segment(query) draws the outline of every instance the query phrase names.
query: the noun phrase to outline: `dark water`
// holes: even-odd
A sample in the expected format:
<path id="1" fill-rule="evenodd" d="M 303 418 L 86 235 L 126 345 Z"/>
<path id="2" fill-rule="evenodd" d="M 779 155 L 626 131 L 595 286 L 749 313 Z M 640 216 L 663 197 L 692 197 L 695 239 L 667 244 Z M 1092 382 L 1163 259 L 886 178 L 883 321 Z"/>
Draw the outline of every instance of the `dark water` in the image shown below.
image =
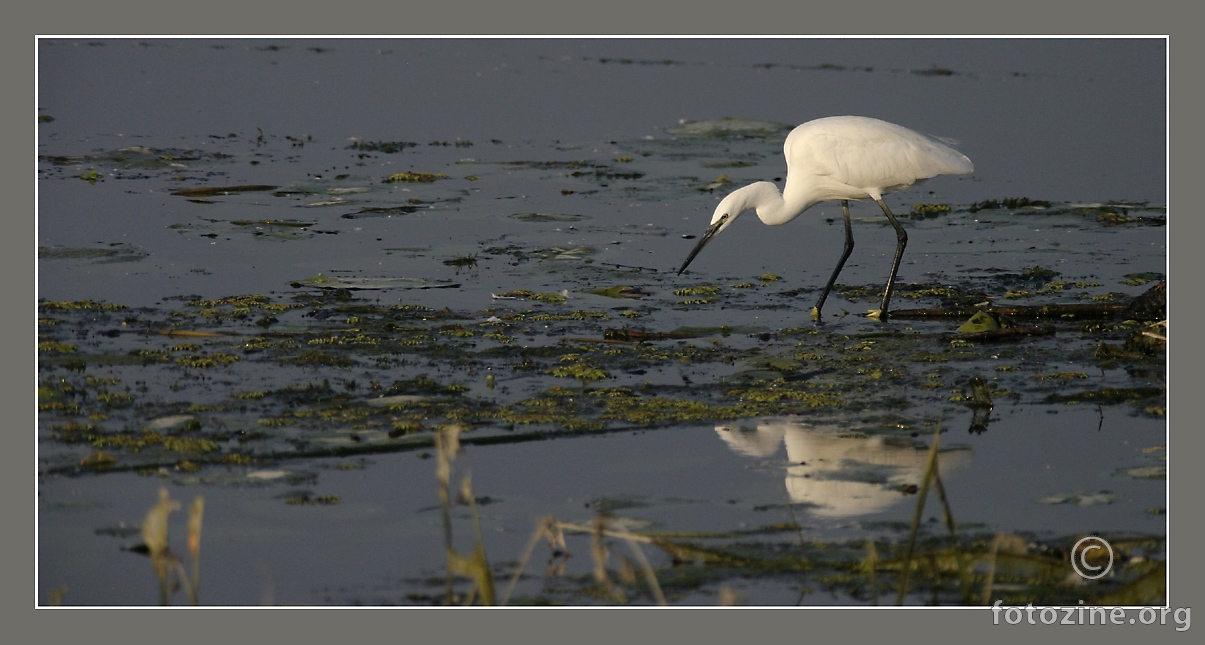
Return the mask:
<path id="1" fill-rule="evenodd" d="M 902 481 L 916 481 L 927 452 L 863 439 L 837 439 L 838 429 L 772 421 L 761 426 L 760 451 L 730 440 L 741 424 L 728 429 L 682 428 L 504 446 L 470 447 L 463 459 L 477 495 L 490 498 L 480 509 L 489 558 L 499 563 L 517 560 L 542 516 L 585 525 L 602 506 L 627 519 L 632 530 L 717 532 L 746 530 L 791 520 L 783 501 L 787 494 L 806 510 L 796 510 L 808 540 L 854 539 L 878 522 L 910 522 L 916 498 L 857 481 L 841 481 L 836 471 L 891 464 Z M 336 460 L 287 463 L 282 470 L 316 477 L 306 486 L 321 495 L 339 495 L 342 503 L 329 507 L 284 505 L 282 498 L 291 488 L 282 477 L 259 485 L 173 485 L 173 496 L 187 503 L 198 493 L 206 497 L 202 588 L 205 604 L 412 604 L 409 593 L 442 594 L 443 540 L 435 490 L 433 461 L 407 453 L 370 457 L 365 469 L 338 470 Z M 1089 526 L 1124 533 L 1160 533 L 1164 518 L 1145 511 L 1162 503 L 1164 482 L 1115 476 L 1117 470 L 1157 464 L 1159 455 L 1144 455 L 1142 448 L 1160 440 L 1163 424 L 1107 409 L 1103 421 L 1092 408 L 1062 410 L 1056 414 L 1024 407 L 1002 409 L 990 432 L 978 436 L 952 431 L 941 468 L 958 522 L 1040 535 L 1071 533 Z M 40 530 L 41 579 L 45 589 L 67 582 L 71 604 L 156 604 L 158 591 L 145 558 L 117 550 L 138 541 L 136 536 L 97 535 L 96 530 L 138 524 L 163 481 L 135 474 L 107 475 L 100 491 L 93 479 L 57 479 L 43 484 Z M 762 584 L 736 579 L 752 604 L 794 604 L 800 593 L 778 579 Z M 590 570 L 589 537 L 570 535 L 568 574 L 586 575 Z M 1054 492 L 1095 494 L 1110 490 L 1112 504 L 1039 503 Z M 454 532 L 459 549 L 472 549 L 472 526 L 466 508 L 457 507 Z M 541 543 L 527 571 L 537 577 L 519 590 L 534 594 L 550 551 Z M 861 604 L 865 602 L 816 593 L 805 604 Z M 674 604 L 716 604 L 715 594 L 693 593 Z M 798 462 L 821 463 L 827 458 L 835 470 L 800 468 Z M 663 554 L 648 550 L 655 567 L 669 564 Z M 934 501 L 925 518 L 941 516 Z"/>
<path id="2" fill-rule="evenodd" d="M 614 252 L 617 263 L 648 265 L 648 255 L 673 255 L 651 265 L 669 269 L 690 247 L 676 236 L 701 232 L 719 195 L 657 187 L 606 191 L 604 202 L 562 196 L 561 190 L 581 187 L 548 176 L 448 165 L 456 161 L 605 160 L 670 138 L 665 129 L 680 122 L 729 116 L 793 124 L 838 113 L 872 116 L 952 139 L 977 165 L 971 177 L 939 180 L 892 200 L 963 203 L 1014 196 L 1070 202 L 1165 202 L 1165 116 L 1164 43 L 1159 40 L 615 40 L 207 41 L 40 41 L 39 110 L 55 120 L 39 126 L 41 155 L 92 155 L 134 146 L 227 154 L 232 157 L 172 173 L 130 169 L 101 161 L 70 167 L 71 172 L 95 168 L 107 181 L 43 181 L 39 190 L 39 247 L 93 248 L 120 244 L 150 255 L 138 263 L 40 262 L 39 296 L 53 300 L 103 297 L 135 306 L 176 294 L 221 295 L 282 289 L 286 282 L 333 270 L 404 276 L 410 268 L 386 248 L 440 246 L 446 255 L 472 251 L 483 238 L 527 233 L 519 223 L 499 227 L 492 216 L 509 212 L 566 211 L 668 229 L 667 246 Z M 297 201 L 252 194 L 234 205 L 200 206 L 163 194 L 173 188 L 231 183 L 300 187 L 347 172 L 361 186 L 400 170 L 480 175 L 481 181 L 456 185 L 471 196 L 440 212 L 441 221 L 339 221 L 329 207 L 300 212 Z M 623 170 L 648 173 L 643 185 L 690 175 L 704 182 L 725 173 L 736 183 L 784 176 L 774 145 L 753 152 L 757 166 L 718 169 L 637 158 Z M 202 219 L 312 219 L 339 235 L 320 235 L 304 244 L 272 245 L 204 226 Z M 734 249 L 771 244 L 760 257 L 785 257 L 812 235 L 767 235 L 748 222 L 730 232 Z M 360 160 L 346 147 L 355 140 L 417 142 L 417 147 Z M 820 247 L 802 247 L 803 254 L 824 253 L 816 272 L 827 272 L 840 232 L 832 230 Z M 832 206 L 820 205 L 805 222 L 840 213 Z M 428 146 L 457 140 L 473 142 L 469 149 Z M 420 186 L 416 197 L 447 196 Z M 413 267 L 429 278 L 442 267 Z M 779 260 L 777 273 L 787 275 L 792 263 Z M 378 199 L 398 202 L 397 188 Z"/>
<path id="3" fill-rule="evenodd" d="M 785 228 L 768 229 L 748 217 L 711 245 L 683 279 L 672 276 L 728 188 L 700 190 L 721 174 L 741 183 L 784 176 L 780 139 L 694 139 L 671 134 L 680 122 L 734 117 L 792 124 L 837 113 L 873 116 L 952 139 L 976 163 L 973 176 L 939 179 L 886 200 L 901 213 L 917 202 L 955 204 L 954 216 L 913 221 L 900 279 L 913 282 L 1043 266 L 1092 284 L 1085 293 L 1137 295 L 1147 287 L 1122 284 L 1129 273 L 1166 271 L 1166 227 L 1106 227 L 1066 215 L 1048 218 L 1002 210 L 966 212 L 968 204 L 1011 196 L 1047 200 L 1064 207 L 1124 201 L 1133 212 L 1160 215 L 1165 202 L 1165 43 L 1161 40 L 547 40 L 175 40 L 39 41 L 39 114 L 54 118 L 39 125 L 38 291 L 41 300 L 101 300 L 136 307 L 177 307 L 179 297 L 264 293 L 282 299 L 304 290 L 290 283 L 318 275 L 376 282 L 357 295 L 381 301 L 480 312 L 499 304 L 492 296 L 517 289 L 567 293 L 571 307 L 600 308 L 616 304 L 585 292 L 614 283 L 590 267 L 642 267 L 635 283 L 659 294 L 642 324 L 658 330 L 724 324 L 766 331 L 805 324 L 811 295 L 792 307 L 764 306 L 770 296 L 750 295 L 727 311 L 674 306 L 671 289 L 707 280 L 726 284 L 779 273 L 783 288 L 814 288 L 828 276 L 840 242 L 839 209 L 822 203 Z M 156 588 L 145 560 L 117 549 L 138 539 L 112 529 L 138 525 L 162 484 L 178 499 L 207 498 L 203 596 L 205 604 L 407 604 L 442 591 L 443 546 L 432 461 L 407 452 L 373 456 L 345 470 L 338 459 L 314 459 L 159 478 L 128 474 L 41 477 L 39 493 L 39 598 L 65 583 L 68 604 L 155 604 Z M 856 539 L 881 522 L 908 521 L 913 499 L 871 489 L 808 487 L 832 472 L 800 470 L 808 455 L 844 455 L 851 468 L 891 467 L 902 480 L 915 479 L 916 447 L 831 444 L 831 419 L 755 419 L 502 446 L 473 446 L 459 464 L 472 472 L 474 491 L 495 501 L 480 507 L 491 560 L 517 559 L 540 516 L 586 523 L 603 504 L 644 531 L 727 531 L 786 521 L 784 495 L 797 504 L 810 539 Z M 999 403 L 988 434 L 968 434 L 969 410 L 954 413 L 947 455 L 951 503 L 960 522 L 1045 536 L 1100 530 L 1163 535 L 1164 480 L 1117 476 L 1121 470 L 1161 465 L 1164 421 L 1123 406 L 1034 405 Z M 841 278 L 852 285 L 882 283 L 895 242 L 873 205 L 855 204 L 857 250 Z M 286 373 L 260 368 L 190 381 L 172 374 L 148 385 L 151 396 L 174 401 L 260 387 Z M 608 386 L 670 381 L 712 384 L 742 367 L 701 364 L 617 377 Z M 474 395 L 516 399 L 549 387 L 550 377 L 518 379 L 492 394 L 453 365 L 406 366 L 395 378 L 428 369 L 471 386 Z M 1091 386 L 1132 387 L 1135 379 L 1120 370 L 1094 370 L 1081 352 L 1033 371 L 1090 370 Z M 871 305 L 833 296 L 829 331 L 854 334 L 868 330 L 860 312 Z M 736 583 L 752 604 L 794 604 L 800 592 L 778 581 Z M 588 249 L 589 267 L 571 258 L 522 263 L 487 251 L 507 246 L 524 251 Z M 330 507 L 285 505 L 296 475 L 316 494 L 340 496 Z M 255 184 L 276 189 L 191 199 L 171 190 Z M 47 438 L 52 418 L 40 419 L 42 465 L 79 455 Z M 1050 496 L 1104 492 L 1111 504 L 1054 504 Z M 445 173 L 433 183 L 383 183 L 392 172 Z M 589 573 L 588 538 L 578 537 L 569 572 Z M 147 379 L 135 369 L 88 367 L 87 376 Z M 678 598 L 681 604 L 715 604 L 714 590 Z M 851 598 L 814 595 L 805 604 L 851 603 Z M 455 517 L 458 539 L 472 533 L 467 513 Z M 404 143 L 396 150 L 351 148 L 364 143 Z M 305 378 L 343 378 L 344 372 L 314 369 Z M 109 423 L 146 423 L 136 410 Z M 471 268 L 446 263 L 472 255 Z"/>

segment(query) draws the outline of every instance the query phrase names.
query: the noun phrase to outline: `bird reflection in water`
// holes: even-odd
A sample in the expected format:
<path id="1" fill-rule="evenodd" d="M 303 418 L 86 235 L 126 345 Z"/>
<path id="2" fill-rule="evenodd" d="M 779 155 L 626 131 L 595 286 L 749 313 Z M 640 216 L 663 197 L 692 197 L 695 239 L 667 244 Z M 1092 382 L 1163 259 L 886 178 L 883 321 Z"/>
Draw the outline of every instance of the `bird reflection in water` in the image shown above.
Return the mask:
<path id="1" fill-rule="evenodd" d="M 850 433 L 848 428 L 813 426 L 796 422 L 780 421 L 759 424 L 755 427 L 717 426 L 716 431 L 733 451 L 746 456 L 762 458 L 774 455 L 783 442 L 786 446 L 788 465 L 786 469 L 785 486 L 792 503 L 806 504 L 811 515 L 823 518 L 844 518 L 881 512 L 906 499 L 902 491 L 911 490 L 922 482 L 929 447 L 906 439 Z M 947 475 L 968 465 L 971 458 L 970 448 L 941 449 L 938 459 L 939 472 Z"/>

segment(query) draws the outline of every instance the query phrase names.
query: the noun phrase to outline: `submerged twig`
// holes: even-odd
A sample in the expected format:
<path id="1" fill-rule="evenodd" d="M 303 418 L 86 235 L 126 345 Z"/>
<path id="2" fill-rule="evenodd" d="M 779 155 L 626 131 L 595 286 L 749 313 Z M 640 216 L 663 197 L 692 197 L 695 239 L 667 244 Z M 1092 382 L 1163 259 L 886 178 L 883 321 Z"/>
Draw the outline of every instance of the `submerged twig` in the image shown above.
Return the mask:
<path id="1" fill-rule="evenodd" d="M 1049 326 L 1024 326 L 1022 327 L 1013 327 L 958 334 L 947 334 L 946 337 L 952 339 L 956 338 L 967 341 L 982 341 L 986 342 L 1010 340 L 1033 337 L 1054 336 L 1057 330 Z"/>

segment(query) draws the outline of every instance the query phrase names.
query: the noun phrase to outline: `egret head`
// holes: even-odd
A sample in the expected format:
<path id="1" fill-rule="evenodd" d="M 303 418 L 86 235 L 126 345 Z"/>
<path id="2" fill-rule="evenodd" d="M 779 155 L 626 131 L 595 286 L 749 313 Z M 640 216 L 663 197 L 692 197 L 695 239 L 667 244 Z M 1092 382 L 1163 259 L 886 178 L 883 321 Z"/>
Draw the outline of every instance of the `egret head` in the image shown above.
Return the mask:
<path id="1" fill-rule="evenodd" d="M 710 225 L 678 271 L 679 276 L 708 242 L 725 229 L 744 211 L 756 208 L 765 188 L 758 184 L 768 184 L 776 195 L 778 191 L 771 182 L 758 182 L 737 190 L 726 196 L 719 204 L 713 214 Z"/>

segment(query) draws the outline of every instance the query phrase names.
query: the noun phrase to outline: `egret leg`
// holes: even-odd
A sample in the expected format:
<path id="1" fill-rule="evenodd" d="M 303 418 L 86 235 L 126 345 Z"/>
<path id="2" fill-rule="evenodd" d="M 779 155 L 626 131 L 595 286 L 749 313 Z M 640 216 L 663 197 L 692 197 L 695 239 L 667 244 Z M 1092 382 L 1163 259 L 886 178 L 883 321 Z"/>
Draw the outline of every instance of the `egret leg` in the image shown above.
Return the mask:
<path id="1" fill-rule="evenodd" d="M 847 199 L 842 201 L 845 235 L 845 239 L 844 250 L 826 286 L 812 312 L 813 319 L 819 319 L 821 309 L 846 261 L 852 252 L 854 243 Z"/>
<path id="2" fill-rule="evenodd" d="M 879 318 L 885 320 L 888 316 L 888 308 L 898 270 L 907 241 L 907 233 L 887 206 L 882 200 L 876 200 L 894 228 L 897 235 L 897 247 L 895 256 L 880 308 Z"/>

